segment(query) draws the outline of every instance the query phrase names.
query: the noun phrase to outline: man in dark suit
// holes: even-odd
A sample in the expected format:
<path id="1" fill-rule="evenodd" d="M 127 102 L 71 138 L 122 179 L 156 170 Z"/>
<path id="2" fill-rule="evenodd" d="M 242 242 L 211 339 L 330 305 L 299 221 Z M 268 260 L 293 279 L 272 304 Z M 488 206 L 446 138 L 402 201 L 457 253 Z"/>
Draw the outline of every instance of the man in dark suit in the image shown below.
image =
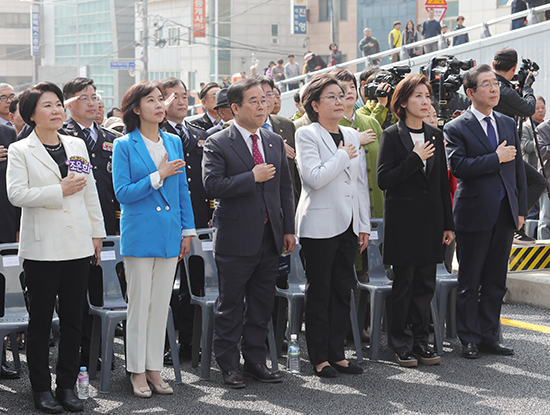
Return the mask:
<path id="1" fill-rule="evenodd" d="M 70 110 L 71 114 L 67 119 L 59 133 L 80 138 L 86 143 L 90 162 L 93 167 L 93 171 L 107 235 L 114 235 L 119 234 L 120 205 L 115 197 L 112 180 L 112 154 L 115 135 L 98 125 L 94 120 L 97 114 L 99 104 L 94 80 L 82 77 L 78 77 L 67 82 L 63 88 L 63 92 L 65 100 L 65 107 Z M 88 312 L 88 307 L 84 307 L 81 346 L 81 354 L 80 361 L 81 365 L 88 366 L 89 362 L 90 342 L 93 319 Z M 101 268 L 91 264 L 89 278 L 89 286 L 90 298 L 92 302 L 100 302 L 102 286 L 101 281 Z"/>
<path id="2" fill-rule="evenodd" d="M 501 302 L 505 293 L 508 262 L 514 230 L 522 227 L 527 210 L 525 173 L 520 148 L 520 142 L 514 120 L 493 110 L 500 98 L 499 81 L 488 65 L 479 65 L 468 72 L 464 79 L 464 87 L 473 105 L 461 116 L 446 125 L 444 131 L 450 170 L 457 179 L 457 189 L 454 196 L 454 216 L 457 244 L 457 255 L 459 263 L 457 299 L 457 331 L 463 345 L 462 356 L 469 358 L 478 358 L 480 350 L 495 354 L 506 355 L 513 354 L 513 350 L 499 342 Z"/>
<path id="3" fill-rule="evenodd" d="M 206 110 L 205 114 L 201 117 L 197 119 L 192 121 L 191 123 L 206 131 L 207 131 L 211 128 L 216 124 L 220 123 L 220 118 L 215 109 L 214 108 L 216 105 L 216 93 L 221 89 L 220 85 L 214 82 L 210 82 L 204 86 L 201 90 L 200 95 L 201 104 Z"/>
<path id="4" fill-rule="evenodd" d="M 186 165 L 186 172 L 195 222 L 195 229 L 210 227 L 213 210 L 213 202 L 207 196 L 202 183 L 202 165 L 203 149 L 208 136 L 206 131 L 189 123 L 184 120 L 188 107 L 188 95 L 186 86 L 181 80 L 171 77 L 160 81 L 164 94 L 166 105 L 166 121 L 161 126 L 162 130 L 179 136 L 182 141 Z M 181 264 L 178 268 L 181 276 L 181 281 L 177 304 L 175 310 L 180 345 L 179 356 L 184 359 L 191 359 L 191 348 L 195 307 L 190 302 L 190 296 L 184 268 Z M 193 275 L 191 275 L 193 290 L 200 289 L 200 281 L 193 279 Z M 165 363 L 171 364 L 171 354 L 168 350 L 165 355 Z"/>
<path id="5" fill-rule="evenodd" d="M 251 78 L 246 78 L 231 85 L 228 90 L 227 97 L 235 118 L 230 127 L 213 135 L 207 140 L 203 157 L 203 182 L 208 195 L 216 200 L 213 221 L 213 249 L 218 270 L 219 286 L 219 296 L 214 308 L 214 350 L 218 364 L 223 372 L 224 381 L 229 387 L 240 388 L 245 386 L 243 376 L 252 377 L 263 382 L 279 382 L 283 379 L 281 373 L 271 373 L 265 365 L 267 328 L 272 312 L 279 258 L 284 243 L 285 252 L 292 252 L 295 244 L 294 227 L 294 206 L 292 186 L 283 140 L 277 135 L 261 128 L 267 116 L 264 93 L 259 82 Z M 238 345 L 242 335 L 243 339 L 241 348 L 245 361 L 243 374 L 239 365 L 240 357 Z"/>

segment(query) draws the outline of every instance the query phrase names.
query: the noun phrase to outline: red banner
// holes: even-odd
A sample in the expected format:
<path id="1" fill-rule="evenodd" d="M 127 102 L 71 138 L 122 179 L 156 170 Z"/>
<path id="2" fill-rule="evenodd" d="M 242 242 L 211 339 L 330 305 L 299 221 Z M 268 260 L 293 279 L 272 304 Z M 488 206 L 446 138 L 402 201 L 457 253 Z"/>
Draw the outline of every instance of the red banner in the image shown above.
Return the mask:
<path id="1" fill-rule="evenodd" d="M 193 37 L 205 37 L 205 31 L 206 27 L 205 18 L 205 0 L 193 0 Z"/>

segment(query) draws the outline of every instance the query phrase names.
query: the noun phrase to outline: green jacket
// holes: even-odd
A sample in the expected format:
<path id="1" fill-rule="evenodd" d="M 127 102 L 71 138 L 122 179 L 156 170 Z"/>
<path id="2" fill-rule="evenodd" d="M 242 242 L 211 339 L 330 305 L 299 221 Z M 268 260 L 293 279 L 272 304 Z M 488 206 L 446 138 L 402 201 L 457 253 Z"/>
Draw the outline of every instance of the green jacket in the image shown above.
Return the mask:
<path id="1" fill-rule="evenodd" d="M 372 116 L 379 122 L 380 126 L 382 126 L 387 116 L 388 108 L 378 103 L 374 107 L 371 102 L 372 101 L 368 101 L 366 105 L 358 109 L 355 113 L 359 113 L 363 115 Z M 391 123 L 393 124 L 397 123 L 397 118 L 392 113 Z"/>

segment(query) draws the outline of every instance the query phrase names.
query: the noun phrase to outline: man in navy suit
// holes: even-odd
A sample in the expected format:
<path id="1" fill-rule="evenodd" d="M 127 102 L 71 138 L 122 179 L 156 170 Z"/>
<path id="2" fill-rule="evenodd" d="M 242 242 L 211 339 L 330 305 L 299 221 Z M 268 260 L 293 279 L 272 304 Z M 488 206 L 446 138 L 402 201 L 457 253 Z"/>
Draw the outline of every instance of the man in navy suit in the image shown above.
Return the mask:
<path id="1" fill-rule="evenodd" d="M 464 79 L 464 87 L 473 105 L 462 115 L 445 126 L 444 131 L 449 164 L 452 173 L 457 179 L 457 188 L 454 198 L 454 208 L 453 212 L 456 230 L 457 254 L 459 264 L 457 298 L 457 332 L 463 345 L 462 356 L 468 358 L 478 358 L 480 350 L 495 354 L 512 355 L 514 349 L 504 346 L 499 340 L 501 302 L 505 293 L 508 262 L 514 231 L 522 227 L 527 210 L 526 180 L 515 122 L 512 118 L 493 111 L 500 98 L 499 80 L 488 65 L 479 65 L 468 72 Z"/>
<path id="2" fill-rule="evenodd" d="M 258 80 L 246 78 L 231 85 L 227 92 L 228 101 L 235 118 L 231 126 L 209 137 L 205 145 L 203 157 L 203 181 L 207 194 L 216 201 L 213 219 L 213 247 L 219 281 L 219 295 L 214 308 L 214 351 L 226 385 L 233 388 L 241 388 L 245 386 L 243 377 L 251 377 L 263 382 L 273 383 L 282 381 L 281 373 L 271 373 L 265 365 L 267 328 L 273 307 L 278 266 L 283 244 L 286 252 L 292 252 L 295 244 L 293 191 L 284 142 L 280 136 L 268 130 L 260 128 L 266 119 L 266 97 Z M 241 348 L 245 361 L 242 373 L 239 363 L 240 359 L 238 345 L 243 336 Z"/>

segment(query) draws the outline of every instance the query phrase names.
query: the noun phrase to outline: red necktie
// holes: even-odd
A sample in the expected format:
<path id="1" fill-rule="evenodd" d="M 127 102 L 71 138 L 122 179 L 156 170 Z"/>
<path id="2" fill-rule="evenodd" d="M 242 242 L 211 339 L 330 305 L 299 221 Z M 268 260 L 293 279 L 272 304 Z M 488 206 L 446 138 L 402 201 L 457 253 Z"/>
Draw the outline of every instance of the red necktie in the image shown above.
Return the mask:
<path id="1" fill-rule="evenodd" d="M 258 141 L 259 137 L 255 134 L 251 134 L 250 136 L 252 139 L 252 151 L 253 157 L 255 164 L 263 164 L 264 160 L 258 146 Z M 268 220 L 267 206 L 266 205 L 264 224 L 266 224 Z M 263 184 L 262 182 L 262 186 L 263 188 Z"/>

